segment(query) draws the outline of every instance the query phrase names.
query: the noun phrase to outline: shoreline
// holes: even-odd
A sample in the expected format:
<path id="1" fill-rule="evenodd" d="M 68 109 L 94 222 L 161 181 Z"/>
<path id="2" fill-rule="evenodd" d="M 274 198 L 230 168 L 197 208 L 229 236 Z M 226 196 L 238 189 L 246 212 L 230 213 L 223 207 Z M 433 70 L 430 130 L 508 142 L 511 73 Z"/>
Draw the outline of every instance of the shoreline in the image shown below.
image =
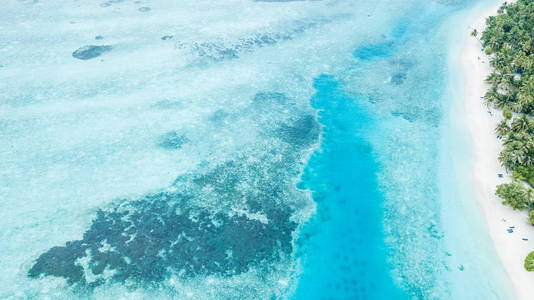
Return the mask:
<path id="1" fill-rule="evenodd" d="M 495 194 L 496 186 L 501 183 L 510 182 L 510 178 L 497 159 L 502 147 L 494 132 L 496 126 L 502 117 L 500 111 L 485 106 L 482 99 L 488 87 L 484 80 L 491 72 L 488 57 L 483 53 L 481 44 L 475 37 L 471 36 L 471 31 L 476 28 L 480 36 L 485 26 L 485 20 L 488 16 L 495 15 L 502 2 L 491 7 L 482 9 L 478 7 L 473 10 L 468 28 L 462 30 L 467 38 L 462 48 L 460 60 L 463 76 L 465 81 L 463 94 L 464 102 L 464 115 L 470 136 L 473 156 L 473 174 L 476 196 L 484 214 L 489 234 L 499 257 L 513 286 L 514 291 L 518 299 L 532 299 L 534 295 L 534 272 L 527 272 L 523 267 L 524 260 L 528 253 L 534 250 L 534 226 L 529 224 L 525 212 L 514 211 L 511 207 L 504 206 Z M 511 234 L 507 230 L 512 226 L 514 227 Z M 503 178 L 499 178 L 498 174 L 504 174 Z"/>

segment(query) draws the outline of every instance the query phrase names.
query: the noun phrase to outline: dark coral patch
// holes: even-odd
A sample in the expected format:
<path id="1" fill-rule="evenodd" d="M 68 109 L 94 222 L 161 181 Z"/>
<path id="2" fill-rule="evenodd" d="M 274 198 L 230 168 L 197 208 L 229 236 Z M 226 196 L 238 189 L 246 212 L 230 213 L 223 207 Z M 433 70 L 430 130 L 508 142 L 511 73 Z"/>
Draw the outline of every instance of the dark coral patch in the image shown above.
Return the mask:
<path id="1" fill-rule="evenodd" d="M 162 282 L 172 274 L 184 277 L 191 277 L 213 274 L 224 276 L 238 275 L 260 265 L 262 269 L 289 257 L 293 252 L 292 235 L 298 224 L 290 219 L 296 209 L 287 204 L 287 190 L 291 183 L 287 174 L 294 174 L 296 165 L 287 163 L 260 165 L 229 161 L 204 174 L 186 175 L 177 178 L 173 186 L 177 188 L 186 185 L 185 192 L 174 191 L 150 194 L 133 201 L 124 200 L 108 209 L 99 211 L 90 228 L 84 234 L 82 240 L 67 242 L 65 246 L 51 248 L 39 257 L 27 274 L 33 278 L 44 276 L 64 277 L 71 285 L 93 287 L 109 282 L 135 281 L 141 284 Z M 251 218 L 245 214 L 237 214 L 231 211 L 237 207 L 247 212 L 263 216 L 259 218 Z M 208 209 L 198 204 L 211 203 L 208 207 L 217 206 L 217 210 Z M 81 261 L 87 262 L 82 267 Z M 266 156 L 263 161 L 271 159 Z"/>
<path id="2" fill-rule="evenodd" d="M 69 283 L 71 284 L 82 281 L 85 282 L 83 269 L 81 266 L 71 263 L 78 258 L 84 256 L 85 247 L 83 247 L 81 242 L 77 241 L 75 242 L 68 242 L 65 247 L 54 247 L 47 251 L 46 253 L 42 254 L 30 270 L 28 274 L 31 277 L 38 277 L 41 275 L 49 275 L 66 278 Z"/>
<path id="3" fill-rule="evenodd" d="M 320 128 L 318 123 L 312 115 L 306 115 L 299 118 L 291 124 L 286 124 L 282 125 L 278 132 L 282 140 L 287 143 L 302 147 L 306 147 L 316 142 L 320 131 Z"/>
<path id="4" fill-rule="evenodd" d="M 175 131 L 172 131 L 167 133 L 160 137 L 160 141 L 157 145 L 161 147 L 168 150 L 173 150 L 180 149 L 184 143 L 185 144 L 188 140 L 184 137 L 186 136 L 182 135 Z"/>
<path id="5" fill-rule="evenodd" d="M 404 73 L 398 72 L 400 73 L 395 73 L 391 78 L 391 83 L 395 85 L 399 85 L 403 84 L 407 77 L 406 73 Z"/>
<path id="6" fill-rule="evenodd" d="M 94 58 L 99 56 L 106 52 L 110 51 L 112 50 L 112 46 L 106 45 L 102 45 L 98 46 L 94 45 L 87 45 L 78 49 L 72 53 L 72 57 L 82 60 L 86 60 Z"/>
<path id="7" fill-rule="evenodd" d="M 265 223 L 238 215 L 230 216 L 224 213 L 212 213 L 202 208 L 187 208 L 184 204 L 189 197 L 180 194 L 166 193 L 159 193 L 146 196 L 140 200 L 115 207 L 107 211 L 99 211 L 91 227 L 80 241 L 68 242 L 64 247 L 53 247 L 39 257 L 28 274 L 31 278 L 46 275 L 66 278 L 68 283 L 91 286 L 99 285 L 107 281 L 124 281 L 130 279 L 143 282 L 160 282 L 173 273 L 188 277 L 206 274 L 216 274 L 227 276 L 244 273 L 253 266 L 278 260 L 282 254 L 288 254 L 292 252 L 291 235 L 297 224 L 289 220 L 292 211 L 285 207 L 273 207 L 265 209 L 269 222 Z M 85 257 L 89 259 L 89 270 L 84 270 L 77 262 Z M 105 269 L 114 271 L 110 278 L 101 277 Z M 86 272 L 92 273 L 98 280 L 90 282 Z"/>

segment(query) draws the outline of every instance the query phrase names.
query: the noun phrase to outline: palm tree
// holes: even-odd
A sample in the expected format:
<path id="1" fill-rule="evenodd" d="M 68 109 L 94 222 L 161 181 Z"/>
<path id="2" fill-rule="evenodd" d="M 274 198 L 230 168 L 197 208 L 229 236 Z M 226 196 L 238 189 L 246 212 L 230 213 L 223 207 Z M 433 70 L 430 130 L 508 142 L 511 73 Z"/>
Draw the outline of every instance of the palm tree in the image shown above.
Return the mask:
<path id="1" fill-rule="evenodd" d="M 507 122 L 506 120 L 502 120 L 497 126 L 495 130 L 498 135 L 501 136 L 506 136 L 509 132 L 510 131 L 510 127 Z"/>
<path id="2" fill-rule="evenodd" d="M 524 108 L 523 111 L 527 113 L 531 113 L 534 106 L 534 75 L 529 75 L 531 76 L 526 76 L 522 78 L 519 84 L 518 93 L 518 102 L 521 102 Z M 534 74 L 534 69 L 533 72 Z"/>
<path id="3" fill-rule="evenodd" d="M 530 209 L 532 209 L 534 205 L 534 192 L 532 188 L 527 188 L 527 205 L 528 205 Z"/>
<path id="4" fill-rule="evenodd" d="M 486 78 L 486 82 L 494 86 L 497 86 L 501 84 L 503 80 L 503 75 L 499 73 L 495 72 L 493 72 Z"/>
<path id="5" fill-rule="evenodd" d="M 488 105 L 494 104 L 498 106 L 496 107 L 502 108 L 500 101 L 500 96 L 495 87 L 491 87 L 486 93 L 484 97 L 484 100 L 487 106 Z"/>
<path id="6" fill-rule="evenodd" d="M 520 162 L 519 155 L 516 153 L 511 149 L 505 149 L 507 148 L 503 149 L 501 153 L 500 152 L 499 161 L 500 161 L 502 166 L 506 168 L 508 170 L 513 170 L 519 163 Z"/>
<path id="7" fill-rule="evenodd" d="M 500 154 L 499 159 L 504 167 L 508 170 L 514 170 L 518 166 L 530 166 L 534 165 L 534 143 L 533 138 L 531 135 L 524 132 L 512 132 L 506 136 L 503 142 L 504 148 Z"/>
<path id="8" fill-rule="evenodd" d="M 526 114 L 521 114 L 519 117 L 514 119 L 512 123 L 512 129 L 516 132 L 524 132 L 529 133 L 532 125 L 530 120 Z"/>

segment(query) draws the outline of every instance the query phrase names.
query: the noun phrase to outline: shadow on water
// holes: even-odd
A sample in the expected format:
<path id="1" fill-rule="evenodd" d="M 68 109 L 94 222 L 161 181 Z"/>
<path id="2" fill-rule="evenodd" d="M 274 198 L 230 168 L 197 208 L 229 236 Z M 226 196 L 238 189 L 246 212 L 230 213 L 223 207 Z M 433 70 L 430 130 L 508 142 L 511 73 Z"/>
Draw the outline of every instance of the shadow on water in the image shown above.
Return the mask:
<path id="1" fill-rule="evenodd" d="M 321 147 L 312 157 L 304 173 L 300 187 L 312 190 L 314 200 L 317 204 L 317 213 L 301 232 L 299 256 L 302 260 L 302 273 L 293 299 L 399 299 L 406 298 L 394 284 L 387 265 L 382 227 L 382 196 L 378 190 L 375 175 L 379 166 L 373 157 L 371 146 L 365 141 L 364 136 L 369 134 L 373 127 L 373 120 L 371 115 L 358 106 L 357 99 L 347 98 L 339 88 L 334 77 L 323 75 L 315 79 L 316 94 L 311 101 L 312 106 L 319 111 L 319 120 L 323 127 L 323 137 Z"/>

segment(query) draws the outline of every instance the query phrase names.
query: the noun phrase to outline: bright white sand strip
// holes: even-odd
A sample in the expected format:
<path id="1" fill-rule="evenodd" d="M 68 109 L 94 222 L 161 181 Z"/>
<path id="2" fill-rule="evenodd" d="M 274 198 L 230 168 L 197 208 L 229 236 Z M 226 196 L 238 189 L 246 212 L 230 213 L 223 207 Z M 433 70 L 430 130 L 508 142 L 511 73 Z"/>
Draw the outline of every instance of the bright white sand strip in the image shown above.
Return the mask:
<path id="1" fill-rule="evenodd" d="M 481 98 L 489 86 L 483 81 L 490 73 L 488 58 L 482 51 L 480 42 L 469 34 L 475 27 L 480 34 L 485 28 L 485 20 L 489 15 L 496 15 L 500 4 L 489 9 L 472 14 L 473 20 L 470 27 L 466 29 L 465 36 L 468 37 L 461 55 L 461 61 L 465 75 L 465 104 L 466 120 L 472 137 L 474 156 L 474 174 L 477 194 L 486 218 L 490 234 L 500 258 L 514 286 L 515 292 L 519 299 L 534 299 L 534 272 L 527 272 L 523 267 L 524 259 L 529 252 L 534 250 L 534 227 L 528 223 L 526 213 L 514 211 L 509 207 L 504 206 L 495 194 L 496 186 L 501 183 L 511 181 L 509 177 L 497 159 L 502 147 L 496 136 L 494 129 L 502 117 L 500 112 L 491 108 L 491 116 Z M 507 231 L 511 226 L 515 226 L 512 234 Z M 499 173 L 505 174 L 503 179 L 498 177 Z M 528 241 L 522 239 L 527 237 Z"/>

